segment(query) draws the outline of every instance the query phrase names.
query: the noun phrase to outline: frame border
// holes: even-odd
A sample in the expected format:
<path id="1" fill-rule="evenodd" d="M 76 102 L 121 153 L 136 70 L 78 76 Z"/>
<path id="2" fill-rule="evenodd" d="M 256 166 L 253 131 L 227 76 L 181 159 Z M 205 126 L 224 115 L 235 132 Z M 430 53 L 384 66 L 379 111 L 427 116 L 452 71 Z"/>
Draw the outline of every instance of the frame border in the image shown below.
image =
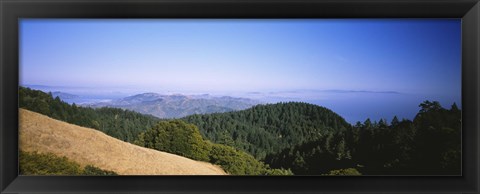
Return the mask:
<path id="1" fill-rule="evenodd" d="M 95 193 L 116 192 L 209 193 L 300 193 L 391 192 L 404 193 L 408 192 L 461 193 L 479 193 L 479 142 L 480 106 L 479 102 L 480 70 L 480 3 L 476 0 L 298 0 L 142 0 L 138 1 L 126 0 L 0 0 L 0 39 L 1 45 L 0 86 L 0 193 L 23 193 L 82 192 Z M 310 177 L 297 176 L 285 177 L 240 176 L 130 176 L 107 177 L 95 176 L 88 177 L 82 176 L 18 176 L 18 66 L 19 62 L 18 37 L 18 18 L 266 18 L 462 18 L 462 144 L 463 150 L 462 159 L 462 176 L 406 176 Z"/>

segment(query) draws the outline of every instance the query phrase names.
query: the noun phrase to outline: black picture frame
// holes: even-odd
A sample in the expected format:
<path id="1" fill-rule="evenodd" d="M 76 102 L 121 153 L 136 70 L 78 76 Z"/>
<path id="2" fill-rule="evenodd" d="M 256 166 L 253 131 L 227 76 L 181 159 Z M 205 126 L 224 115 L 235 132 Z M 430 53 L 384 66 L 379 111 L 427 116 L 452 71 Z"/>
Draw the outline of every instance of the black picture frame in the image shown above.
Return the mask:
<path id="1" fill-rule="evenodd" d="M 152 193 L 297 193 L 425 193 L 479 193 L 479 125 L 480 49 L 480 3 L 476 0 L 297 0 L 139 0 L 61 0 L 0 0 L 1 33 L 0 99 L 0 193 Z M 18 81 L 19 69 L 18 18 L 462 18 L 462 157 L 462 176 L 357 176 L 351 177 L 299 176 L 273 177 L 261 176 L 114 176 L 110 177 L 94 176 L 18 176 Z"/>

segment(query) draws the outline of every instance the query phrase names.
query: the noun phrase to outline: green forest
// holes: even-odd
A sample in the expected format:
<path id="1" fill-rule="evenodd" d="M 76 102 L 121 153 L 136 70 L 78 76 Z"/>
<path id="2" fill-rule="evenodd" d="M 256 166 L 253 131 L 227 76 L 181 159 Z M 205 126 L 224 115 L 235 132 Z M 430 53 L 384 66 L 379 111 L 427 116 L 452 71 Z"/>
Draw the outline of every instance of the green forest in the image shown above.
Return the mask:
<path id="1" fill-rule="evenodd" d="M 227 113 L 189 116 L 185 120 L 198 126 L 204 136 L 214 142 L 232 146 L 250 153 L 267 164 L 274 168 L 290 169 L 295 175 L 311 175 L 328 174 L 333 170 L 354 169 L 362 174 L 373 175 L 414 174 L 447 175 L 460 174 L 461 164 L 461 112 L 455 103 L 449 109 L 445 109 L 437 102 L 425 101 L 418 106 L 420 110 L 413 120 L 393 118 L 390 123 L 384 119 L 372 122 L 369 118 L 362 122 L 357 122 L 353 127 L 337 114 L 325 108 L 316 105 L 296 102 L 260 105 L 247 110 Z"/>
<path id="2" fill-rule="evenodd" d="M 395 116 L 389 124 L 385 119 L 373 123 L 368 119 L 362 123 L 358 122 L 348 130 L 329 134 L 314 141 L 298 145 L 268 156 L 265 161 L 273 167 L 289 168 L 296 174 L 312 174 L 325 173 L 332 169 L 355 168 L 363 174 L 376 175 L 419 175 L 423 174 L 434 175 L 451 175 L 460 174 L 461 166 L 461 112 L 454 103 L 450 109 L 442 108 L 438 102 L 425 101 L 419 105 L 421 109 L 413 121 L 404 119 L 400 121 Z"/>
<path id="3" fill-rule="evenodd" d="M 461 111 L 455 103 L 446 109 L 437 102 L 425 101 L 419 104 L 419 111 L 413 120 L 393 118 L 389 121 L 382 119 L 378 121 L 365 120 L 354 125 L 349 124 L 339 115 L 324 107 L 301 102 L 287 102 L 274 104 L 258 105 L 246 110 L 223 113 L 193 115 L 174 120 L 163 120 L 131 111 L 113 108 L 89 108 L 70 105 L 41 91 L 20 87 L 20 107 L 43 114 L 56 119 L 81 126 L 97 129 L 115 138 L 149 148 L 172 153 L 197 160 L 210 162 L 219 165 L 230 174 L 237 175 L 413 175 L 457 175 L 461 173 Z"/>

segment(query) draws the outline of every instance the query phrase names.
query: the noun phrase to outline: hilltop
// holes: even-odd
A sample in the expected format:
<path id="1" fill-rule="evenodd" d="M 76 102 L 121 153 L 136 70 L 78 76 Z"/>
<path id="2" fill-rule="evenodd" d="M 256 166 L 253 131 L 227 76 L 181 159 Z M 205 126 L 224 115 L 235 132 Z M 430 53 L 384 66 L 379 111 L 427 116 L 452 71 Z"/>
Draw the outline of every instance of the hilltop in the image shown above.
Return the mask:
<path id="1" fill-rule="evenodd" d="M 187 116 L 182 119 L 197 126 L 205 137 L 213 142 L 228 145 L 247 152 L 259 159 L 263 159 L 265 156 L 302 143 L 315 140 L 326 135 L 326 134 L 345 130 L 351 127 L 342 117 L 329 109 L 316 105 L 298 102 L 275 103 L 274 104 L 258 105 L 245 110 L 225 113 L 208 114 Z"/>
<path id="2" fill-rule="evenodd" d="M 226 175 L 225 171 L 219 167 L 206 162 L 200 162 L 176 155 L 151 149 L 145 148 L 116 139 L 94 129 L 82 127 L 56 120 L 40 114 L 23 109 L 19 109 L 19 146 L 23 151 L 45 153 L 52 153 L 59 156 L 64 156 L 73 161 L 83 166 L 89 165 L 93 165 L 102 169 L 113 171 L 121 175 Z"/>

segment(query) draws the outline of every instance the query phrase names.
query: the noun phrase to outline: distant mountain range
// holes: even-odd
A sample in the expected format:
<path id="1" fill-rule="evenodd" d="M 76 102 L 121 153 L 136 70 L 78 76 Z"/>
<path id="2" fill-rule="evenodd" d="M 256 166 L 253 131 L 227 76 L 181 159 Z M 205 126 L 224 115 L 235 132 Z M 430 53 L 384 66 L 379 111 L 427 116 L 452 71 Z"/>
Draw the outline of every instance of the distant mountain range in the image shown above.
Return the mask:
<path id="1" fill-rule="evenodd" d="M 161 118 L 179 118 L 190 115 L 195 114 L 221 113 L 226 112 L 246 109 L 251 107 L 260 103 L 261 102 L 246 98 L 240 98 L 225 96 L 218 97 L 207 94 L 199 95 L 184 95 L 180 94 L 164 95 L 156 93 L 145 93 L 131 96 L 106 102 L 100 102 L 88 104 L 84 106 L 95 107 L 112 107 L 130 110 L 145 114 L 149 114 Z"/>
<path id="2" fill-rule="evenodd" d="M 72 94 L 63 92 L 55 91 L 56 92 L 52 92 L 52 96 L 55 98 L 56 97 L 58 97 L 63 100 L 72 99 L 78 98 L 80 96 Z"/>

